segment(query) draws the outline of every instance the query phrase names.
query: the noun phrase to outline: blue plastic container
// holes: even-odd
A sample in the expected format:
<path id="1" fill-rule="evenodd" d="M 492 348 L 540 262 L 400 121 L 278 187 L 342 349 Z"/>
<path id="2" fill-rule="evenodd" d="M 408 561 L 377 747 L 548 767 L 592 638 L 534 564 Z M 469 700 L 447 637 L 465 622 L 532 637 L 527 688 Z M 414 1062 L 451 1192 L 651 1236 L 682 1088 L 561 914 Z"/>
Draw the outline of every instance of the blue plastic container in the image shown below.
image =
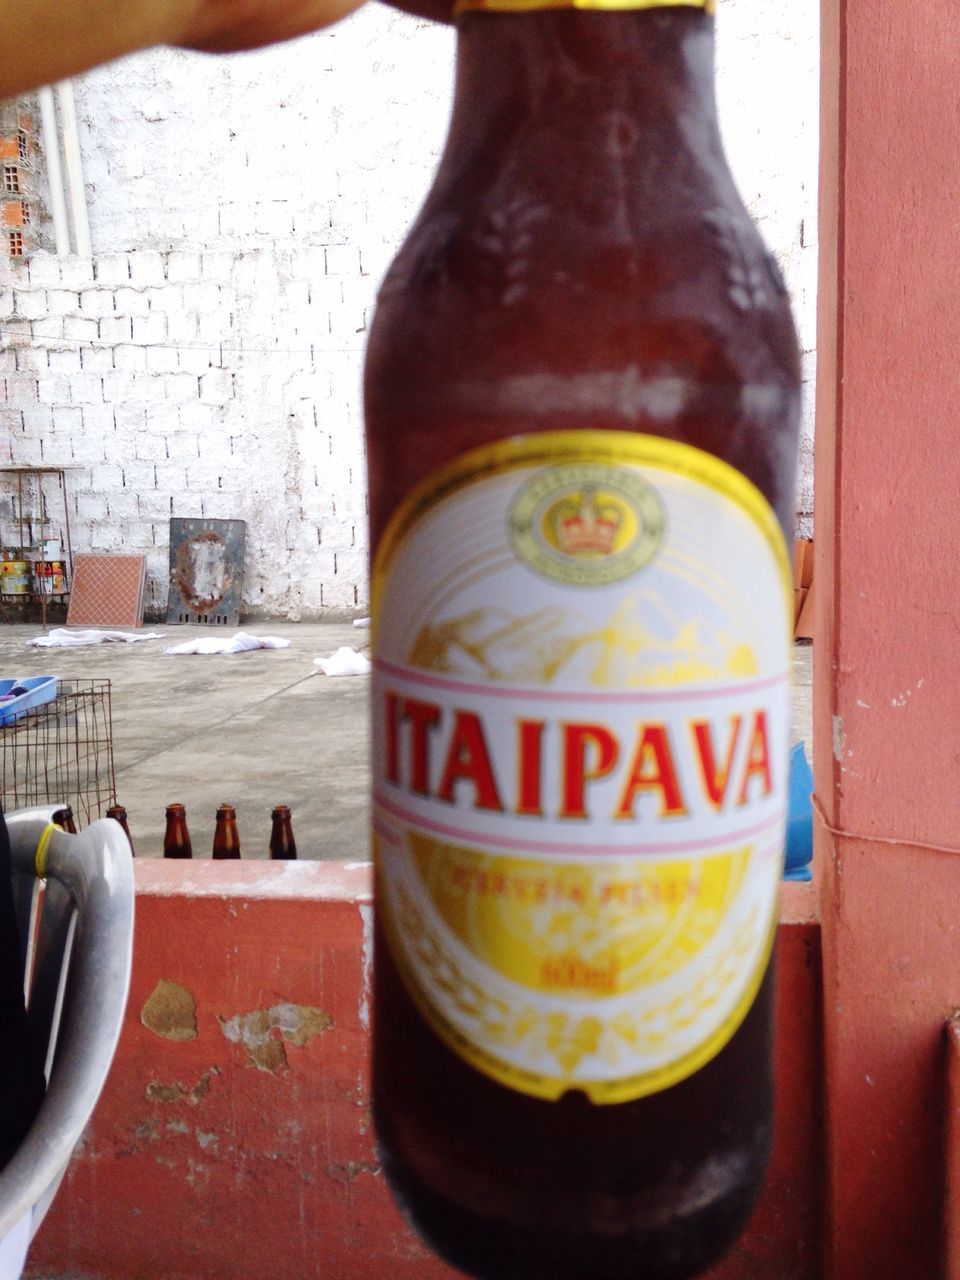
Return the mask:
<path id="1" fill-rule="evenodd" d="M 50 675 L 29 677 L 0 679 L 0 725 L 4 726 L 12 724 L 30 710 L 54 700 L 57 696 L 59 677 Z M 24 692 L 8 697 L 15 688 Z"/>
<path id="2" fill-rule="evenodd" d="M 790 880 L 809 881 L 812 877 L 810 868 L 813 838 L 811 797 L 813 790 L 813 777 L 802 742 L 792 748 L 790 766 L 789 801 L 784 879 Z"/>

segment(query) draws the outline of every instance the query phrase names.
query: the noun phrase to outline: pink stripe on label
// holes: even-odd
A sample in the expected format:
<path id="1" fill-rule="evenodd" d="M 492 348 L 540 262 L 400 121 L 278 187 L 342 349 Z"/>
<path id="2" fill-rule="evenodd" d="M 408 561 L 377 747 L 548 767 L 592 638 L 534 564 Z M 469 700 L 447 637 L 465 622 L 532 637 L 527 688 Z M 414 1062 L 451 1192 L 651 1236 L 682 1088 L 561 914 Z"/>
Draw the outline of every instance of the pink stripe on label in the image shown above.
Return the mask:
<path id="1" fill-rule="evenodd" d="M 427 818 L 397 804 L 378 789 L 374 794 L 375 802 L 393 816 L 415 828 L 466 842 L 473 846 L 492 847 L 510 852 L 526 852 L 545 855 L 556 854 L 638 857 L 661 854 L 685 854 L 719 852 L 730 846 L 755 837 L 784 820 L 785 810 L 780 808 L 760 823 L 716 837 L 696 841 L 664 843 L 639 847 L 635 846 L 567 843 L 526 840 L 477 833 Z"/>
<path id="2" fill-rule="evenodd" d="M 436 676 L 378 659 L 373 662 L 374 671 L 414 684 L 438 690 L 497 698 L 564 703 L 637 703 L 690 701 L 735 696 L 781 686 L 788 681 L 788 673 L 725 686 L 701 686 L 669 692 L 639 690 L 620 692 L 586 691 L 582 692 L 569 692 L 531 688 L 502 687 Z"/>

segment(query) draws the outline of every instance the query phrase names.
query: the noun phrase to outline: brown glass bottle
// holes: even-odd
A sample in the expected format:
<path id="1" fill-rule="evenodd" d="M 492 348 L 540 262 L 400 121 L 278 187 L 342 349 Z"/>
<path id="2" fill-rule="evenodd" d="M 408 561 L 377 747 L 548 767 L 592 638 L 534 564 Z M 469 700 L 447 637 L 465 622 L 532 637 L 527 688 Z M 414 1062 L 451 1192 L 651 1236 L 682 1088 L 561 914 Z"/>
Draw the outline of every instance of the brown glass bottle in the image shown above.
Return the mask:
<path id="1" fill-rule="evenodd" d="M 722 153 L 713 97 L 713 16 L 695 7 L 659 7 L 625 12 L 470 12 L 459 19 L 456 97 L 450 136 L 433 188 L 381 291 L 367 357 L 366 394 L 371 533 L 375 562 L 405 500 L 425 478 L 481 446 L 542 433 L 632 433 L 683 444 L 730 465 L 764 496 L 786 537 L 792 534 L 799 385 L 798 349 L 783 282 L 741 203 Z M 720 1050 L 684 1078 L 629 1101 L 597 1106 L 578 1088 L 550 1101 L 501 1083 L 454 1048 L 401 974 L 384 926 L 383 869 L 378 860 L 373 1063 L 374 1112 L 384 1165 L 399 1203 L 425 1238 L 454 1266 L 488 1280 L 680 1280 L 700 1273 L 734 1240 L 746 1219 L 763 1176 L 771 1132 L 771 966 L 766 966 L 750 1007 Z M 425 693 L 409 704 L 406 728 L 423 749 L 441 730 Z M 463 700 L 487 672 L 466 627 L 461 671 L 477 670 L 456 695 Z M 449 777 L 478 770 L 466 735 Z M 417 805 L 429 788 L 414 766 L 410 791 Z M 393 742 L 383 747 L 386 774 L 398 767 Z M 420 508 L 413 502 L 399 531 L 407 535 Z M 453 785 L 435 788 L 452 813 Z M 441 590 L 449 564 L 439 559 L 435 574 Z M 375 657 L 384 618 L 375 616 Z M 399 696 L 383 685 L 388 708 Z"/>
<path id="2" fill-rule="evenodd" d="M 166 807 L 166 827 L 163 848 L 163 858 L 180 859 L 189 859 L 193 857 L 191 841 L 187 825 L 184 804 L 174 803 Z"/>
<path id="3" fill-rule="evenodd" d="M 212 858 L 216 860 L 239 859 L 241 855 L 235 808 L 227 804 L 221 804 L 217 809 L 215 831 L 212 852 Z"/>
<path id="4" fill-rule="evenodd" d="M 285 805 L 275 806 L 272 812 L 272 828 L 269 848 L 271 860 L 295 860 L 297 856 L 297 849 L 292 830 L 290 807 Z"/>
<path id="5" fill-rule="evenodd" d="M 124 806 L 114 805 L 108 808 L 105 816 L 113 819 L 118 822 L 127 838 L 130 846 L 131 856 L 135 856 L 135 848 L 130 834 L 127 817 L 127 812 Z"/>

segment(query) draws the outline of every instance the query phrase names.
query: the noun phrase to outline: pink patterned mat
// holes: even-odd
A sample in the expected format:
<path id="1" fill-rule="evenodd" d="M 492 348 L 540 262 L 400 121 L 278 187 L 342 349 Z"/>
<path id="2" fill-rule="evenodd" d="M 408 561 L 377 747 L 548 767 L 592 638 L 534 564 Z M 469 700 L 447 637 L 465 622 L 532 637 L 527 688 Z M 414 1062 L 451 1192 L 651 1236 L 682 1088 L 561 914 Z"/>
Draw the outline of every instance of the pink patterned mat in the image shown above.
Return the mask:
<path id="1" fill-rule="evenodd" d="M 145 557 L 140 555 L 80 553 L 76 555 L 67 618 L 67 626 L 98 627 L 138 627 L 142 625 L 146 568 Z"/>

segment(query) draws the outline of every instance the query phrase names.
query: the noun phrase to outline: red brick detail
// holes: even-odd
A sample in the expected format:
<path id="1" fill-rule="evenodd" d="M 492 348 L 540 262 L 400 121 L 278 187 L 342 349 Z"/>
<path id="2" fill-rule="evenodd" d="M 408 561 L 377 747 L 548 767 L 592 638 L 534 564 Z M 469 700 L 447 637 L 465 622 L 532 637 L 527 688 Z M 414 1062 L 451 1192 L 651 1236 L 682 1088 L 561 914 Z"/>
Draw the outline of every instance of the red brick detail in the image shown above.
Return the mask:
<path id="1" fill-rule="evenodd" d="M 4 202 L 0 208 L 0 223 L 6 227 L 22 227 L 25 223 L 24 212 L 25 202 L 15 200 Z"/>

